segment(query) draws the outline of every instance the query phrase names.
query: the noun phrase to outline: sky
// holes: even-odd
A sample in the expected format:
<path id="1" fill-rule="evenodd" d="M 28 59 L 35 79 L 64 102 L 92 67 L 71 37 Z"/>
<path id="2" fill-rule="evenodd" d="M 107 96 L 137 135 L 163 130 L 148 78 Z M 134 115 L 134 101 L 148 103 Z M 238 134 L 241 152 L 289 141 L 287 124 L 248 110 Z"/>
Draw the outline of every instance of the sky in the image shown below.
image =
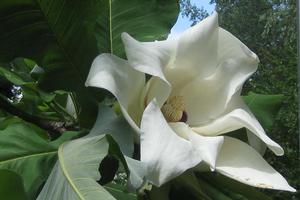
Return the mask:
<path id="1" fill-rule="evenodd" d="M 177 20 L 177 21 L 171 30 L 169 37 L 175 37 L 179 35 L 179 34 L 185 30 L 190 27 L 191 23 L 192 24 L 187 17 L 182 17 L 180 13 Z M 209 15 L 210 14 L 214 11 L 215 7 L 215 5 L 213 5 L 209 4 L 210 0 L 191 0 L 191 3 L 194 4 L 199 7 L 199 8 L 204 7 L 204 9 L 208 11 Z"/>

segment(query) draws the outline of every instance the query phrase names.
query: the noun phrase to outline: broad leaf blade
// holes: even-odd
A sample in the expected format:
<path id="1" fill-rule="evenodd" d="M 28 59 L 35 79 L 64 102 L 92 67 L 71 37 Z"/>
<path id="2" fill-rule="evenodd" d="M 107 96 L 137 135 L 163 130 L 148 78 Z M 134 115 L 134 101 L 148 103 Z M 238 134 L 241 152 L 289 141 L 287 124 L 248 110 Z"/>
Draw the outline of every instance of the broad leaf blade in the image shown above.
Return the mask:
<path id="1" fill-rule="evenodd" d="M 149 1 L 145 0 L 105 0 L 101 2 L 102 11 L 101 14 L 97 19 L 96 32 L 96 37 L 98 41 L 100 52 L 105 52 L 112 53 L 119 56 L 124 57 L 124 50 L 120 35 L 123 32 L 127 32 L 135 38 L 141 41 L 151 41 L 165 39 L 170 32 L 170 30 L 177 18 L 179 11 L 179 5 L 178 1 L 174 0 Z"/>
<path id="2" fill-rule="evenodd" d="M 253 92 L 249 92 L 247 96 L 243 96 L 243 98 L 250 109 L 254 114 L 265 129 L 269 131 L 271 128 L 275 120 L 276 114 L 277 114 L 284 99 L 284 95 L 269 95 L 257 94 Z"/>
<path id="3" fill-rule="evenodd" d="M 74 200 L 78 199 L 83 200 L 92 200 L 97 199 L 114 200 L 114 197 L 95 181 L 100 179 L 100 174 L 98 170 L 100 163 L 107 154 L 109 149 L 109 144 L 105 135 L 79 139 L 65 143 L 59 147 L 59 159 L 52 171 L 43 189 L 37 199 L 40 200 L 55 199 Z"/>
<path id="4" fill-rule="evenodd" d="M 39 187 L 46 179 L 52 168 L 55 163 L 57 152 L 58 147 L 62 142 L 67 140 L 75 134 L 71 133 L 71 134 L 66 133 L 63 138 L 51 143 L 40 137 L 38 131 L 31 125 L 21 121 L 17 121 L 10 124 L 4 129 L 0 131 L 0 144 L 1 148 L 0 155 L 0 169 L 7 169 L 13 171 L 17 173 L 23 178 L 24 182 L 25 189 L 29 197 L 33 198 Z"/>

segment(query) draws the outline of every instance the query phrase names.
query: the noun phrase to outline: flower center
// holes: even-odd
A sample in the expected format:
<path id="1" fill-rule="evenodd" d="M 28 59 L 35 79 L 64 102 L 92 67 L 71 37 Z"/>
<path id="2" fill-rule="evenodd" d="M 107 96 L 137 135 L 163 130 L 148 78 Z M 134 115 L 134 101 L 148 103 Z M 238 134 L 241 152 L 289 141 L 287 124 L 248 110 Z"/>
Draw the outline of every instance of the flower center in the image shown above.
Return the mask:
<path id="1" fill-rule="evenodd" d="M 161 109 L 162 112 L 164 116 L 168 122 L 177 122 L 181 121 L 182 122 L 186 122 L 187 120 L 187 115 L 185 111 L 185 108 L 183 96 L 172 96 L 165 102 Z"/>

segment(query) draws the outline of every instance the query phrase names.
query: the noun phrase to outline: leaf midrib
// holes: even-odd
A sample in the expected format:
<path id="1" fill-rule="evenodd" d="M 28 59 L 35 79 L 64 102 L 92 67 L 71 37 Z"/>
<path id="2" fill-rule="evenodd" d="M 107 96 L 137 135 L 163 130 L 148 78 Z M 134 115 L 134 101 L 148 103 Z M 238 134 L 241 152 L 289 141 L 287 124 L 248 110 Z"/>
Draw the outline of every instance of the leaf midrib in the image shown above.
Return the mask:
<path id="1" fill-rule="evenodd" d="M 47 17 L 46 14 L 45 9 L 44 11 L 39 1 L 37 0 L 35 0 L 35 1 L 39 8 L 42 14 L 45 21 L 48 25 L 48 26 L 54 37 L 57 45 L 59 46 L 59 49 L 61 49 L 66 59 L 67 61 L 68 59 L 68 63 L 70 63 L 73 69 L 75 69 L 81 82 L 85 83 L 84 82 L 84 78 L 82 77 L 81 76 L 82 72 L 81 74 L 80 71 L 73 62 L 70 55 L 67 52 L 61 43 L 61 42 L 55 31 L 54 31 L 52 26 Z M 60 15 L 60 13 L 57 17 L 56 21 L 57 21 Z M 65 4 L 65 0 L 63 1 L 63 5 Z M 50 7 L 49 10 L 51 9 Z"/>
<path id="2" fill-rule="evenodd" d="M 110 40 L 109 38 L 110 42 L 110 51 L 112 55 L 113 53 L 113 43 L 112 39 L 113 37 L 112 33 L 113 35 L 112 30 L 112 4 L 111 0 L 109 0 L 109 28 Z"/>
<path id="3" fill-rule="evenodd" d="M 70 142 L 65 142 L 59 147 L 58 152 L 58 163 L 59 161 L 58 167 L 60 167 L 62 171 L 62 173 L 71 187 L 78 196 L 80 200 L 86 200 L 86 198 L 81 193 L 79 188 L 74 182 L 79 179 L 85 179 L 85 176 L 84 178 L 80 177 L 75 179 L 71 177 L 71 176 L 69 173 L 70 170 L 67 169 L 68 167 L 65 161 L 65 157 L 64 152 L 65 145 L 68 145 L 69 143 Z M 105 138 L 104 137 L 103 135 L 100 135 L 101 137 L 102 138 L 97 141 L 96 140 L 96 144 L 102 141 L 101 139 Z M 91 178 L 87 178 L 87 179 L 92 180 Z"/>
<path id="4" fill-rule="evenodd" d="M 56 154 L 57 152 L 57 150 L 53 151 L 45 152 L 41 153 L 37 153 L 24 156 L 22 156 L 15 158 L 10 159 L 2 161 L 0 161 L 0 166 L 4 164 L 6 164 L 10 162 L 16 162 L 16 161 L 25 159 L 30 158 L 41 156 L 44 156 L 52 154 Z"/>
<path id="5" fill-rule="evenodd" d="M 69 183 L 74 190 L 76 194 L 77 194 L 80 199 L 81 200 L 85 200 L 84 198 L 78 190 L 76 186 L 73 182 L 72 179 L 69 174 L 66 168 L 66 163 L 65 165 L 63 152 L 64 145 L 67 143 L 62 144 L 59 148 L 58 153 L 58 155 L 59 159 L 58 159 L 60 163 L 59 166 L 60 167 L 62 168 L 62 171 L 66 178 Z"/>

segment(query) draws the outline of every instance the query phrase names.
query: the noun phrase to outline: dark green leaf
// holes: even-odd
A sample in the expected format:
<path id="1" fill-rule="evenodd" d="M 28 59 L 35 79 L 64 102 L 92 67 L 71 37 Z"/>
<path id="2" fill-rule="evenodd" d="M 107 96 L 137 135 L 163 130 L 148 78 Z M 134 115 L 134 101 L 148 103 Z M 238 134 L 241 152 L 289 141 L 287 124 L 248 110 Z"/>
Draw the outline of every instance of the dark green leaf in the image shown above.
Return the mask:
<path id="1" fill-rule="evenodd" d="M 10 71 L 3 67 L 0 67 L 0 75 L 4 77 L 12 83 L 16 85 L 22 85 L 26 84 L 26 82 L 22 80 L 23 79 L 16 74 Z"/>
<path id="2" fill-rule="evenodd" d="M 247 96 L 243 96 L 243 98 L 250 109 L 254 114 L 259 121 L 266 130 L 270 130 L 274 122 L 276 115 L 277 114 L 284 99 L 284 95 L 269 95 L 257 94 L 253 92 L 249 92 Z"/>
<path id="3" fill-rule="evenodd" d="M 21 177 L 17 174 L 11 171 L 7 170 L 0 170 L 0 195 L 1 199 L 6 200 L 28 200 L 28 198 L 25 192 L 24 186 L 23 185 L 23 181 Z"/>
<path id="4" fill-rule="evenodd" d="M 53 142 L 49 142 L 42 138 L 38 134 L 37 129 L 32 128 L 33 125 L 28 125 L 27 123 L 20 121 L 16 121 L 11 123 L 4 129 L 0 131 L 0 144 L 1 148 L 0 155 L 0 169 L 7 169 L 13 171 L 17 173 L 23 178 L 24 182 L 24 186 L 26 191 L 31 199 L 33 198 L 39 187 L 46 179 L 50 172 L 56 160 L 57 150 L 59 145 L 65 141 L 77 134 L 72 132 L 68 133 L 66 132 L 63 137 Z"/>
<path id="5" fill-rule="evenodd" d="M 101 2 L 101 15 L 98 16 L 96 26 L 96 37 L 98 46 L 101 52 L 113 53 L 124 58 L 124 50 L 120 35 L 123 32 L 127 32 L 135 38 L 141 41 L 151 41 L 165 39 L 168 35 L 172 26 L 175 22 L 179 11 L 179 5 L 177 0 L 157 0 L 153 1 L 139 0 L 105 0 Z"/>

